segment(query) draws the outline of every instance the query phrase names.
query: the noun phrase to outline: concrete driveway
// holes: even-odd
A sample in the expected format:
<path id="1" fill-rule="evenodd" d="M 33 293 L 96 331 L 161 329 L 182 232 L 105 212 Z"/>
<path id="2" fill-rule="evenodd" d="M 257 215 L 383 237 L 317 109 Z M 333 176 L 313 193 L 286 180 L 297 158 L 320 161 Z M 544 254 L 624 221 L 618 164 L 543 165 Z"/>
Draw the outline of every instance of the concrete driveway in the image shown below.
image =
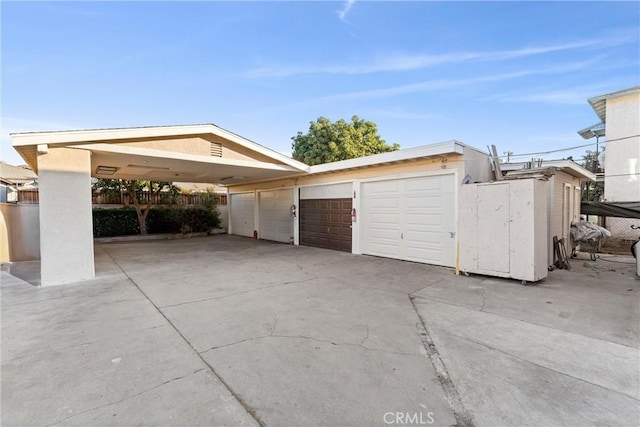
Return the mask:
<path id="1" fill-rule="evenodd" d="M 560 425 L 637 424 L 638 415 L 638 281 L 619 272 L 604 271 L 581 288 L 575 277 L 588 277 L 593 269 L 576 272 L 556 272 L 540 286 L 525 287 L 516 282 L 475 277 L 456 277 L 449 269 L 325 250 L 285 245 L 231 236 L 214 236 L 194 239 L 104 244 L 96 246 L 97 280 L 80 284 L 37 289 L 17 277 L 37 282 L 37 263 L 17 263 L 2 273 L 2 425 L 264 425 L 269 426 L 474 425 Z M 614 283 L 602 288 L 597 281 Z"/>

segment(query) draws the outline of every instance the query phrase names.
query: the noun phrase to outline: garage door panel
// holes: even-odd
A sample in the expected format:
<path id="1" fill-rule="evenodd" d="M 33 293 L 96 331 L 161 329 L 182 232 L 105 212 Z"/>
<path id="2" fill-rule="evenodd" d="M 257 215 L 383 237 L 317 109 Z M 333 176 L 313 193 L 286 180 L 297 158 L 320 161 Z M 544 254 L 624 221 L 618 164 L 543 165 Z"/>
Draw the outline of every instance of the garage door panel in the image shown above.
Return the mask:
<path id="1" fill-rule="evenodd" d="M 255 229 L 254 218 L 255 193 L 242 193 L 240 194 L 230 194 L 231 206 L 231 216 L 230 221 L 232 234 L 237 235 L 252 237 Z"/>
<path id="2" fill-rule="evenodd" d="M 442 243 L 442 233 L 438 230 L 412 230 L 404 232 L 404 238 L 408 241 L 407 245 L 418 245 L 421 243 L 427 244 L 431 243 L 435 243 L 439 245 Z"/>
<path id="3" fill-rule="evenodd" d="M 378 239 L 374 239 L 370 242 L 369 251 L 374 255 L 384 256 L 392 258 L 398 258 L 399 248 L 396 238 L 384 239 L 379 237 Z"/>
<path id="4" fill-rule="evenodd" d="M 406 202 L 406 207 L 409 209 L 433 209 L 441 211 L 441 207 L 443 202 L 441 196 L 425 195 L 417 195 L 415 196 L 407 197 Z"/>
<path id="5" fill-rule="evenodd" d="M 407 255 L 406 260 L 417 262 L 424 262 L 423 260 L 427 259 L 433 262 L 437 261 L 441 263 L 443 262 L 439 248 L 438 249 L 430 248 L 416 248 L 408 247 Z"/>
<path id="6" fill-rule="evenodd" d="M 378 229 L 394 229 L 399 230 L 399 225 L 394 222 L 397 215 L 393 215 L 385 214 L 387 215 L 375 214 L 368 214 L 369 218 L 370 230 L 373 234 Z M 362 215 L 367 215 L 366 210 Z"/>
<path id="7" fill-rule="evenodd" d="M 352 203 L 352 199 L 313 199 L 311 200 L 300 200 L 300 244 L 302 245 L 332 249 L 351 252 L 352 235 L 351 220 L 350 214 Z"/>
<path id="8" fill-rule="evenodd" d="M 453 174 L 447 175 L 362 183 L 362 211 L 361 248 L 364 254 L 375 255 L 448 266 L 455 266 L 455 239 L 449 234 L 455 231 L 455 180 Z M 395 189 L 394 194 L 389 192 Z"/>
<path id="9" fill-rule="evenodd" d="M 413 178 L 405 180 L 405 188 L 408 193 L 414 192 L 418 192 L 423 193 L 431 191 L 436 192 L 440 191 L 442 187 L 440 177 L 430 177 L 428 178 L 422 177 L 418 178 Z"/>
<path id="10" fill-rule="evenodd" d="M 260 228 L 259 237 L 262 239 L 288 243 L 293 236 L 293 218 L 291 214 L 290 208 L 293 203 L 293 189 L 285 189 L 281 190 L 265 191 L 259 193 L 259 210 Z"/>
<path id="11" fill-rule="evenodd" d="M 441 224 L 440 220 L 443 214 L 442 212 L 406 212 L 406 223 L 408 227 L 416 227 L 433 225 L 440 228 Z"/>
<path id="12" fill-rule="evenodd" d="M 399 198 L 394 195 L 386 198 L 377 196 L 371 197 L 367 200 L 368 207 L 371 209 L 394 210 L 394 206 L 398 206 L 393 203 L 398 203 Z"/>

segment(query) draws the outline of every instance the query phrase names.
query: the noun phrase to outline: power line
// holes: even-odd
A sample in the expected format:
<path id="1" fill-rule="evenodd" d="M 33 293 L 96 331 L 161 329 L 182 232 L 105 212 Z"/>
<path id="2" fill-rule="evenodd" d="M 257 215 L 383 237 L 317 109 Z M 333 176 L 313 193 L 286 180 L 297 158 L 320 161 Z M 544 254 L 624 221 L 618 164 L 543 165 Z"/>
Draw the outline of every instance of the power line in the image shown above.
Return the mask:
<path id="1" fill-rule="evenodd" d="M 513 154 L 498 156 L 499 158 L 514 157 L 521 157 L 537 155 L 548 154 L 565 151 L 569 151 L 574 150 L 580 148 L 590 147 L 596 145 L 596 142 L 587 144 L 576 146 L 559 149 L 542 152 L 527 153 L 521 154 Z"/>
<path id="2" fill-rule="evenodd" d="M 566 151 L 570 151 L 575 149 L 584 148 L 597 145 L 604 145 L 608 142 L 613 142 L 625 140 L 638 137 L 640 135 L 631 135 L 629 136 L 607 140 L 600 142 L 592 143 L 570 147 L 553 150 L 542 152 L 529 153 L 519 154 L 514 154 L 510 153 L 502 156 L 497 157 L 501 158 L 524 157 L 527 156 L 547 154 Z"/>
<path id="3" fill-rule="evenodd" d="M 605 172 L 604 176 L 606 180 L 607 177 L 616 177 L 633 176 L 640 176 L 640 173 L 636 173 L 618 174 L 606 174 Z"/>

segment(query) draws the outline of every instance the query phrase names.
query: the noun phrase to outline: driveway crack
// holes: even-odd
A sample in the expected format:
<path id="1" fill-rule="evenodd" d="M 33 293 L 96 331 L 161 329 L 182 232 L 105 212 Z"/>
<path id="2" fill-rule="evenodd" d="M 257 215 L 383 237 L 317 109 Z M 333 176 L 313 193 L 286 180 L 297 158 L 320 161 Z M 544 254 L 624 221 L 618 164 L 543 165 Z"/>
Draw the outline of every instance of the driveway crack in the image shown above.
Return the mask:
<path id="1" fill-rule="evenodd" d="M 363 346 L 364 342 L 369 338 L 370 334 L 370 332 L 368 324 L 365 324 L 366 331 L 366 335 L 365 336 L 362 340 L 359 345 L 362 346 Z"/>
<path id="2" fill-rule="evenodd" d="M 325 340 L 303 335 L 274 335 L 269 334 L 246 338 L 241 340 L 217 346 L 212 347 L 201 352 L 198 354 L 203 354 L 211 351 L 233 346 L 247 342 L 261 340 L 271 338 L 296 339 L 300 339 L 329 344 L 336 346 L 348 346 L 361 348 L 367 351 L 380 352 L 384 353 L 409 356 L 423 358 L 424 356 L 417 353 L 399 352 L 367 347 L 361 344 L 342 342 L 337 342 L 329 340 Z"/>
<path id="3" fill-rule="evenodd" d="M 52 423 L 47 425 L 47 427 L 57 425 L 84 414 L 103 408 L 118 404 L 125 401 L 136 397 L 154 390 L 159 388 L 165 385 L 185 378 L 195 374 L 202 371 L 207 369 L 203 367 L 196 370 L 187 374 L 167 380 L 159 384 L 136 393 L 118 400 L 114 401 L 85 410 L 78 413 Z"/>
<path id="4" fill-rule="evenodd" d="M 49 347 L 45 349 L 32 352 L 18 356 L 14 357 L 8 357 L 3 360 L 3 363 L 8 362 L 13 362 L 41 354 L 45 353 L 58 352 L 63 352 L 77 348 L 83 347 L 102 342 L 110 340 L 113 340 L 113 337 L 105 337 L 107 338 L 102 338 L 91 341 L 87 341 L 76 344 L 60 347 Z M 163 324 L 142 328 L 130 329 L 126 332 L 131 333 L 167 327 L 170 325 Z"/>
<path id="5" fill-rule="evenodd" d="M 253 419 L 259 426 L 264 427 L 264 424 L 260 418 L 256 414 L 254 409 L 249 406 L 215 370 L 211 364 L 206 361 L 193 345 L 172 322 L 167 316 L 149 297 L 142 289 L 121 266 L 111 254 L 107 250 L 103 250 L 121 270 L 132 284 L 133 284 L 144 297 L 166 321 L 174 330 L 178 335 L 198 357 L 204 365 L 208 368 L 212 375 L 220 381 L 220 382 Z"/>
<path id="6" fill-rule="evenodd" d="M 218 296 L 204 298 L 196 300 L 189 301 L 173 304 L 163 306 L 159 306 L 160 309 L 165 309 L 190 304 L 202 302 L 206 301 L 223 299 L 228 298 L 239 295 L 243 295 L 262 290 L 293 284 L 300 284 L 308 282 L 317 279 L 317 277 L 313 277 L 298 281 L 291 281 L 269 285 L 229 294 Z"/>

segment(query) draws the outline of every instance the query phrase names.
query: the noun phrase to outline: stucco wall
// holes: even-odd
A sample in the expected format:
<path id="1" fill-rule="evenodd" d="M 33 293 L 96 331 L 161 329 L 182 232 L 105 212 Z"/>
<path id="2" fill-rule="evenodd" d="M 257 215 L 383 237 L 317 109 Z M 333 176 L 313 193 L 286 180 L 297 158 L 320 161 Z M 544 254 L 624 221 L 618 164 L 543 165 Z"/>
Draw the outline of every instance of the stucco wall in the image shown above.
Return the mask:
<path id="1" fill-rule="evenodd" d="M 200 137 L 185 137 L 183 138 L 157 138 L 149 140 L 120 143 L 123 145 L 151 149 L 183 153 L 188 154 L 210 156 L 210 142 Z"/>
<path id="2" fill-rule="evenodd" d="M 471 183 L 480 182 L 488 182 L 494 179 L 488 155 L 465 146 L 464 155 L 465 174 L 468 174 L 471 178 Z"/>
<path id="3" fill-rule="evenodd" d="M 219 213 L 220 223 L 220 228 L 224 229 L 228 231 L 229 218 L 228 213 L 228 205 L 219 205 L 218 204 L 217 209 Z"/>
<path id="4" fill-rule="evenodd" d="M 122 142 L 122 145 L 158 150 L 205 156 L 211 156 L 211 142 L 221 144 L 223 158 L 242 160 L 254 160 L 275 163 L 274 159 L 253 151 L 220 137 L 209 135 L 197 136 L 174 138 L 155 138 L 142 141 Z"/>
<path id="5" fill-rule="evenodd" d="M 376 166 L 344 171 L 310 175 L 303 175 L 296 177 L 258 183 L 229 186 L 230 193 L 269 189 L 284 188 L 296 186 L 312 185 L 341 182 L 385 176 L 390 176 L 417 173 L 428 171 L 441 170 L 455 170 L 459 172 L 459 182 L 464 175 L 464 163 L 462 155 L 449 155 L 436 157 L 409 162 Z"/>
<path id="6" fill-rule="evenodd" d="M 40 239 L 39 216 L 39 205 L 21 205 L 0 203 L 0 261 L 4 262 L 27 261 L 40 259 Z"/>
<path id="7" fill-rule="evenodd" d="M 640 94 L 632 94 L 607 100 L 606 144 L 605 165 L 605 200 L 610 201 L 640 201 Z"/>

